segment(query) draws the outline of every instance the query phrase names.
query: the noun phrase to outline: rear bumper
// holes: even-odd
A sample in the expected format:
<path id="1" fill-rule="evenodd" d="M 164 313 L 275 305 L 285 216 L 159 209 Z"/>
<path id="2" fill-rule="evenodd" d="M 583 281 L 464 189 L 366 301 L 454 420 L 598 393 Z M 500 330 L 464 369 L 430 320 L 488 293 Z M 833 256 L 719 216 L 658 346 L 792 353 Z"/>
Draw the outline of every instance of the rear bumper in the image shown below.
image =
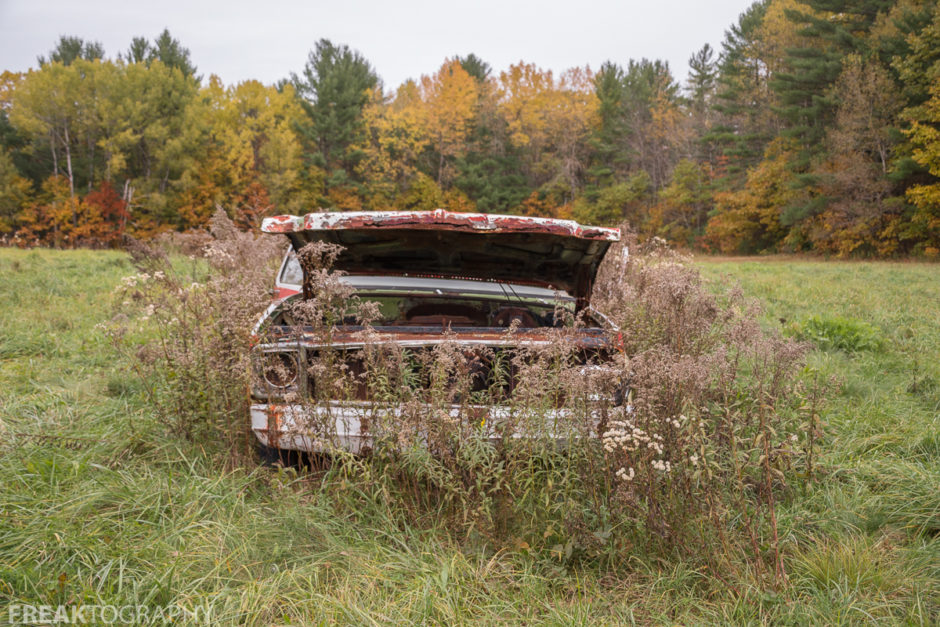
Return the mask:
<path id="1" fill-rule="evenodd" d="M 377 437 L 394 445 L 398 434 L 373 432 L 372 425 L 388 423 L 390 419 L 401 416 L 400 407 L 381 406 L 365 402 L 332 402 L 308 406 L 288 404 L 251 404 L 251 429 L 260 443 L 268 447 L 309 452 L 326 452 L 339 449 L 358 454 L 372 448 Z M 494 444 L 505 438 L 494 427 L 512 417 L 511 408 L 494 406 L 478 406 L 469 408 L 473 422 L 479 421 L 479 434 Z M 569 409 L 552 409 L 545 412 L 541 422 L 549 430 L 548 437 L 562 444 L 568 438 L 555 435 L 567 430 L 559 428 L 559 424 L 572 417 Z M 467 408 L 453 406 L 448 413 L 451 418 L 460 419 L 461 411 L 468 413 Z M 602 411 L 592 411 L 588 419 L 594 428 L 602 418 Z M 515 433 L 508 436 L 514 438 L 523 437 Z"/>

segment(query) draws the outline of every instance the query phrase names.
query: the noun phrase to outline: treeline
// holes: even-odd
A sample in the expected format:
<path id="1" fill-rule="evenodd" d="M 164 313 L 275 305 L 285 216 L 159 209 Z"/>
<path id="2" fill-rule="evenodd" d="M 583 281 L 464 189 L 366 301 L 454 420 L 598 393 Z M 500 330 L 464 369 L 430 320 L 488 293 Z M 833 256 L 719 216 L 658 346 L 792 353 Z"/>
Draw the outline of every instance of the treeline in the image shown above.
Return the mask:
<path id="1" fill-rule="evenodd" d="M 0 236 L 20 244 L 116 244 L 126 232 L 141 236 L 203 226 L 217 205 L 225 207 L 240 224 L 255 225 L 263 215 L 306 212 L 320 207 L 344 210 L 447 209 L 561 217 L 605 225 L 628 219 L 643 236 L 660 236 L 684 246 L 727 253 L 812 250 L 834 255 L 940 255 L 940 11 L 935 0 L 763 0 L 752 5 L 728 31 L 718 53 L 707 45 L 690 57 L 689 80 L 680 86 L 666 63 L 647 60 L 605 63 L 596 71 L 576 67 L 559 75 L 522 62 L 499 72 L 474 55 L 447 59 L 437 71 L 388 91 L 367 59 L 349 47 L 322 40 L 311 51 L 302 72 L 269 87 L 253 80 L 230 86 L 199 76 L 187 50 L 166 31 L 153 41 L 135 37 L 128 50 L 109 60 L 99 44 L 65 36 L 36 69 L 23 75 L 4 71 L 0 88 Z"/>

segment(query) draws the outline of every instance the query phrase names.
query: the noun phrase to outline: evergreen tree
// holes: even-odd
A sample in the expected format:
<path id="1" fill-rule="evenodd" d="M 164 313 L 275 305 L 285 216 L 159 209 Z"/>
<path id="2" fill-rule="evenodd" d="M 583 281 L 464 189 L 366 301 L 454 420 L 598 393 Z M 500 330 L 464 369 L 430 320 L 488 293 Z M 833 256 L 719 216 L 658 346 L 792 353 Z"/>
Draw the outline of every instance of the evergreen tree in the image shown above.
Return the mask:
<path id="1" fill-rule="evenodd" d="M 589 141 L 593 155 L 587 172 L 593 183 L 585 192 L 590 196 L 596 196 L 597 189 L 609 185 L 618 175 L 626 170 L 630 161 L 622 142 L 629 129 L 623 110 L 625 98 L 624 77 L 623 69 L 615 63 L 607 61 L 601 67 L 594 79 L 595 94 L 598 100 L 599 123 Z"/>
<path id="2" fill-rule="evenodd" d="M 664 139 L 654 128 L 654 120 L 663 120 L 664 109 L 678 105 L 678 85 L 674 80 L 666 62 L 643 59 L 639 61 L 630 60 L 626 70 L 610 62 L 604 63 L 594 80 L 595 92 L 599 105 L 600 122 L 589 142 L 593 153 L 588 170 L 590 184 L 585 192 L 592 201 L 600 188 L 624 180 L 639 169 L 649 174 L 656 188 L 663 185 L 668 175 L 670 154 L 664 148 Z"/>
<path id="3" fill-rule="evenodd" d="M 499 115 L 496 89 L 490 80 L 491 66 L 474 54 L 456 58 L 463 69 L 478 82 L 479 91 L 465 152 L 456 158 L 455 163 L 457 174 L 453 185 L 475 203 L 478 211 L 486 213 L 505 213 L 516 207 L 527 197 L 531 190 L 527 187 L 519 151 L 508 139 L 509 133 L 505 118 Z"/>
<path id="4" fill-rule="evenodd" d="M 713 102 L 715 93 L 717 76 L 717 64 L 714 58 L 714 51 L 707 42 L 701 49 L 689 58 L 689 77 L 686 88 L 689 107 L 689 113 L 694 134 L 698 141 L 700 149 L 696 156 L 701 160 L 708 162 L 713 161 L 715 150 L 712 144 L 706 138 L 711 128 L 713 113 Z"/>
<path id="5" fill-rule="evenodd" d="M 687 88 L 691 105 L 694 112 L 706 113 L 710 103 L 715 87 L 717 75 L 717 66 L 714 56 L 714 51 L 707 42 L 701 49 L 689 58 L 689 76 Z"/>
<path id="6" fill-rule="evenodd" d="M 641 59 L 629 62 L 623 78 L 624 94 L 623 112 L 627 126 L 626 145 L 631 164 L 630 173 L 643 169 L 649 176 L 654 189 L 658 190 L 667 184 L 672 167 L 678 159 L 676 149 L 682 141 L 675 133 L 680 132 L 679 86 L 672 76 L 667 61 Z"/>
<path id="7" fill-rule="evenodd" d="M 457 57 L 457 60 L 466 72 L 473 77 L 479 82 L 485 82 L 489 77 L 491 73 L 491 66 L 473 53 L 463 57 Z"/>
<path id="8" fill-rule="evenodd" d="M 301 76 L 292 75 L 292 81 L 310 122 L 302 128 L 309 162 L 327 171 L 327 187 L 340 187 L 351 183 L 362 153 L 354 148 L 363 131 L 362 112 L 370 97 L 371 92 L 379 85 L 378 77 L 369 62 L 358 52 L 345 45 L 335 45 L 327 39 L 320 39 L 310 53 Z"/>
<path id="9" fill-rule="evenodd" d="M 827 128 L 834 123 L 838 103 L 833 88 L 842 71 L 842 60 L 850 54 L 859 54 L 863 60 L 874 54 L 867 37 L 879 14 L 889 10 L 895 0 L 801 0 L 808 10 L 792 10 L 787 12 L 787 17 L 801 28 L 799 34 L 813 41 L 813 45 L 794 48 L 788 51 L 785 60 L 787 71 L 779 73 L 770 84 L 780 99 L 779 113 L 788 123 L 782 135 L 795 139 L 799 148 L 795 161 L 791 164 L 798 174 L 795 183 L 806 192 L 800 196 L 802 200 L 787 208 L 783 216 L 784 223 L 791 224 L 822 211 L 827 203 L 824 197 L 814 194 L 813 189 L 820 181 L 818 174 L 811 167 L 813 160 L 824 152 Z"/>
<path id="10" fill-rule="evenodd" d="M 804 0 L 804 4 L 812 11 L 787 11 L 787 17 L 801 27 L 800 34 L 813 40 L 815 45 L 788 50 L 786 60 L 789 71 L 780 73 L 772 83 L 772 87 L 779 95 L 781 104 L 780 113 L 789 122 L 785 135 L 795 138 L 802 147 L 805 160 L 821 148 L 826 129 L 834 119 L 836 103 L 830 92 L 841 72 L 843 58 L 850 54 L 861 54 L 864 59 L 872 54 L 867 36 L 880 11 L 888 10 L 894 0 Z"/>
<path id="11" fill-rule="evenodd" d="M 726 32 L 719 59 L 713 108 L 717 115 L 715 123 L 702 139 L 711 146 L 721 159 L 725 177 L 724 187 L 732 187 L 742 184 L 746 170 L 760 161 L 765 146 L 773 134 L 773 129 L 766 124 L 767 102 L 766 74 L 762 70 L 762 61 L 753 53 L 769 0 L 761 0 L 751 5 Z"/>
<path id="12" fill-rule="evenodd" d="M 127 52 L 119 56 L 128 63 L 146 63 L 151 58 L 152 50 L 152 44 L 144 37 L 134 37 Z"/>
<path id="13" fill-rule="evenodd" d="M 92 41 L 87 42 L 80 37 L 63 35 L 54 49 L 50 51 L 48 60 L 43 56 L 39 56 L 37 60 L 40 66 L 50 63 L 59 62 L 67 66 L 77 59 L 91 60 L 104 58 L 104 47 L 100 42 Z"/>
<path id="14" fill-rule="evenodd" d="M 156 39 L 150 49 L 147 57 L 149 61 L 158 60 L 170 68 L 177 68 L 187 77 L 193 77 L 200 83 L 200 78 L 196 76 L 197 68 L 191 62 L 189 50 L 181 45 L 179 41 L 170 35 L 169 30 L 165 28 Z"/>
<path id="15" fill-rule="evenodd" d="M 146 37 L 134 37 L 127 51 L 118 57 L 126 63 L 143 63 L 149 67 L 154 61 L 159 61 L 165 66 L 172 69 L 177 69 L 187 78 L 191 78 L 198 84 L 202 78 L 196 76 L 197 67 L 192 64 L 190 51 L 171 35 L 166 27 L 152 43 Z"/>

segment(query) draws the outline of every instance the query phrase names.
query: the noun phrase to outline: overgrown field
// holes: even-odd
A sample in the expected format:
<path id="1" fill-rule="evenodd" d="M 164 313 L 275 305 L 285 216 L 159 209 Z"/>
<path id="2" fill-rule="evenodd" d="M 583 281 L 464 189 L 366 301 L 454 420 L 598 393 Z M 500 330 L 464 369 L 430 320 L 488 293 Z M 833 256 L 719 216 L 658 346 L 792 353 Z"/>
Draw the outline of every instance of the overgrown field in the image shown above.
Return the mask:
<path id="1" fill-rule="evenodd" d="M 736 281 L 766 305 L 765 324 L 817 343 L 808 363 L 823 380 L 835 375 L 840 385 L 825 410 L 820 474 L 777 507 L 789 585 L 776 591 L 758 587 L 745 576 L 727 582 L 687 563 L 654 558 L 638 547 L 630 563 L 616 572 L 592 562 L 560 563 L 510 541 L 505 546 L 459 542 L 448 532 L 387 503 L 382 494 L 351 494 L 346 502 L 321 486 L 323 474 L 221 463 L 211 443 L 181 440 L 156 418 L 144 388 L 96 325 L 111 318 L 114 288 L 135 269 L 123 252 L 0 250 L 0 625 L 8 620 L 8 604 L 76 604 L 210 607 L 213 623 L 283 624 L 424 622 L 450 624 L 514 622 L 580 624 L 781 622 L 803 624 L 907 623 L 937 624 L 940 612 L 940 266 L 923 264 L 831 263 L 786 260 L 736 261 L 701 260 L 698 267 L 716 285 Z"/>

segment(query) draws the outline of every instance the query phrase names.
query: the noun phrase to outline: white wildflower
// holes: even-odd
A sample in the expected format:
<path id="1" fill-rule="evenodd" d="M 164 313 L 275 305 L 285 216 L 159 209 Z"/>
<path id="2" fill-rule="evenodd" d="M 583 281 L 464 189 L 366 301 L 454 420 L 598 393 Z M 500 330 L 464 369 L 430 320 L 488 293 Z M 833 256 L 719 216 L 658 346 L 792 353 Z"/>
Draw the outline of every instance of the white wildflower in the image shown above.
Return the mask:
<path id="1" fill-rule="evenodd" d="M 634 478 L 635 474 L 634 469 L 631 467 L 628 469 L 621 468 L 615 472 L 617 478 L 623 481 L 630 481 Z"/>
<path id="2" fill-rule="evenodd" d="M 666 461 L 659 459 L 653 461 L 652 466 L 655 470 L 667 473 L 671 471 L 671 465 L 669 461 Z"/>

